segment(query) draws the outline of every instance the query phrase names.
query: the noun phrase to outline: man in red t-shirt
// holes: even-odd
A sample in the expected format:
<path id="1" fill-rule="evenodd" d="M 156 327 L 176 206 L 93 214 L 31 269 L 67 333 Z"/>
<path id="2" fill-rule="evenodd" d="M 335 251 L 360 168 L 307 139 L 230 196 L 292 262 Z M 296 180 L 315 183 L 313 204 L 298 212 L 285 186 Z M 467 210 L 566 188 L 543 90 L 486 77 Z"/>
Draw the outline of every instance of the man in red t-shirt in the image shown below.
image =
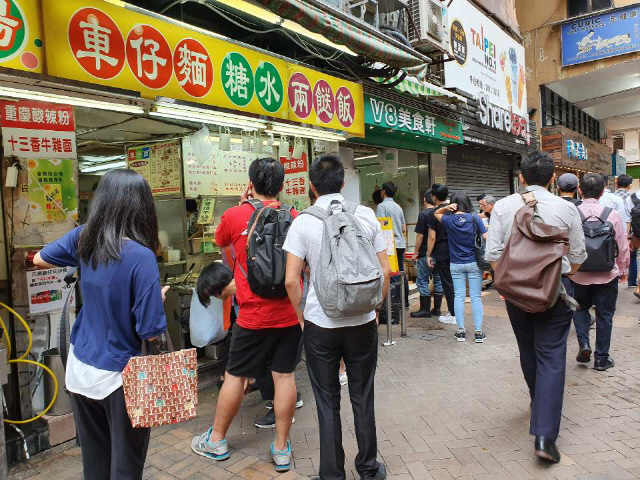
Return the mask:
<path id="1" fill-rule="evenodd" d="M 262 378 L 271 372 L 275 386 L 274 408 L 276 416 L 276 440 L 271 446 L 271 453 L 277 471 L 285 471 L 291 468 L 291 447 L 288 439 L 296 403 L 296 390 L 294 371 L 301 358 L 302 330 L 295 310 L 287 297 L 280 299 L 266 299 L 253 293 L 246 278 L 247 266 L 247 236 L 250 218 L 254 212 L 254 206 L 243 202 L 239 206 L 228 209 L 224 214 L 216 232 L 216 241 L 220 247 L 232 246 L 236 254 L 234 273 L 236 285 L 236 300 L 239 306 L 238 317 L 233 329 L 225 380 L 218 400 L 213 428 L 192 440 L 192 449 L 197 454 L 218 460 L 229 459 L 226 433 L 241 404 L 248 378 Z M 266 208 L 281 206 L 277 199 L 284 181 L 284 169 L 280 162 L 270 158 L 253 160 L 249 170 L 249 184 L 242 200 L 252 197 L 263 202 Z M 292 210 L 291 214 L 295 218 L 298 213 Z"/>

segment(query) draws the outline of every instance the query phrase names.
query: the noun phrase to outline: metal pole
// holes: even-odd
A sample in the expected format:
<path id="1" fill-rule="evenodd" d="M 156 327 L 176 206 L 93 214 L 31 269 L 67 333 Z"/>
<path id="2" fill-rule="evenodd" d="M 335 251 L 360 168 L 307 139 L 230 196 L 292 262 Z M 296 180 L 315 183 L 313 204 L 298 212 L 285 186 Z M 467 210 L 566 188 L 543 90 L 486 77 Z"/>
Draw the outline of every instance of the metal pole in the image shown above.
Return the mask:
<path id="1" fill-rule="evenodd" d="M 400 272 L 400 279 L 401 277 L 400 286 L 401 284 L 400 290 L 401 308 L 400 317 L 401 333 L 401 337 L 407 337 L 406 324 L 406 313 L 405 294 L 406 296 L 405 289 L 405 278 L 406 272 Z"/>
<path id="2" fill-rule="evenodd" d="M 392 339 L 392 313 L 391 294 L 390 290 L 385 301 L 386 305 L 387 317 L 387 341 L 382 343 L 383 346 L 391 346 L 396 344 Z"/>

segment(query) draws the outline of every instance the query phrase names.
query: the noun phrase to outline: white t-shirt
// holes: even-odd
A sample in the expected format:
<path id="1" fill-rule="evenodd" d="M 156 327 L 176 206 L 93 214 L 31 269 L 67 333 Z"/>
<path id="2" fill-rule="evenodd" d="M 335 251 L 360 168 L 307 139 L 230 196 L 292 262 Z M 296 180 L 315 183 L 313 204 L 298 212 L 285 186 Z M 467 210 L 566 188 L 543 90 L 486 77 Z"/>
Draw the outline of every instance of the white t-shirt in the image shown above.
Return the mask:
<path id="1" fill-rule="evenodd" d="M 309 321 L 323 328 L 335 328 L 357 326 L 365 324 L 375 319 L 375 310 L 368 314 L 338 319 L 332 319 L 326 316 L 318 301 L 314 288 L 315 272 L 319 264 L 323 231 L 323 222 L 312 215 L 298 215 L 289 229 L 283 249 L 308 263 L 310 270 L 310 276 L 309 289 L 304 310 L 304 318 Z M 376 253 L 385 251 L 387 247 L 380 224 L 371 208 L 363 206 L 358 206 L 354 215 L 360 224 L 366 237 L 370 239 Z M 338 200 L 344 203 L 345 199 L 341 194 L 332 194 L 319 197 L 314 205 L 327 209 L 333 200 Z"/>
<path id="2" fill-rule="evenodd" d="M 67 390 L 72 393 L 81 395 L 94 400 L 101 400 L 105 398 L 122 386 L 122 373 L 104 370 L 88 365 L 77 359 L 73 352 L 73 345 L 70 345 L 66 368 L 65 382 Z"/>
<path id="3" fill-rule="evenodd" d="M 627 223 L 631 220 L 627 218 L 624 202 L 621 198 L 616 195 L 612 193 L 606 188 L 603 194 L 599 201 L 600 204 L 605 207 L 609 207 L 615 209 L 620 215 L 623 220 L 623 222 Z"/>

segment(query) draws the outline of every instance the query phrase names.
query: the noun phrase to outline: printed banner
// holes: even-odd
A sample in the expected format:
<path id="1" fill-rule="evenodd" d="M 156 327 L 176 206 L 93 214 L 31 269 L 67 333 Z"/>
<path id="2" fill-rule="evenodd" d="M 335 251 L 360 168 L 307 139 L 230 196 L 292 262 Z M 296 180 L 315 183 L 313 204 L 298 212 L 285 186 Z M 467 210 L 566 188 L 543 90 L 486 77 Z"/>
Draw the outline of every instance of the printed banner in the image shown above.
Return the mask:
<path id="1" fill-rule="evenodd" d="M 186 137 L 182 141 L 183 170 L 185 189 L 185 197 L 190 198 L 196 198 L 200 196 L 214 195 L 218 195 L 218 183 L 219 179 L 218 172 L 218 149 L 213 147 L 211 158 L 202 164 L 199 163 L 191 146 L 190 138 Z"/>
<path id="2" fill-rule="evenodd" d="M 74 114 L 73 107 L 59 104 L 24 100 L 14 101 L 0 100 L 0 121 L 2 128 L 4 155 L 9 156 L 13 155 L 24 158 L 67 158 L 76 157 L 76 140 Z"/>
<path id="3" fill-rule="evenodd" d="M 199 214 L 198 215 L 197 224 L 204 225 L 212 224 L 214 219 L 214 213 L 216 201 L 216 198 L 212 197 L 203 197 L 200 206 Z"/>
<path id="4" fill-rule="evenodd" d="M 309 194 L 309 184 L 307 146 L 305 141 L 304 150 L 300 155 L 300 158 L 293 158 L 295 147 L 291 145 L 288 157 L 280 157 L 280 160 L 284 167 L 285 175 L 283 189 L 279 197 L 281 202 L 291 206 L 299 212 L 307 208 L 311 205 Z"/>
<path id="5" fill-rule="evenodd" d="M 625 8 L 607 12 L 600 15 L 588 16 L 562 24 L 562 65 L 566 66 L 578 64 L 634 52 L 640 51 L 640 5 L 635 5 Z"/>
<path id="6" fill-rule="evenodd" d="M 39 73 L 43 73 L 43 63 L 44 57 L 42 32 L 40 22 L 40 13 L 38 7 L 38 0 L 0 0 L 0 66 L 15 69 Z"/>
<path id="7" fill-rule="evenodd" d="M 173 195 L 181 193 L 181 168 L 180 147 L 177 141 L 176 142 L 158 143 L 140 146 L 128 149 L 128 168 L 138 172 L 146 179 L 150 186 L 154 196 Z"/>
<path id="8" fill-rule="evenodd" d="M 31 270 L 26 272 L 27 278 L 29 309 L 31 315 L 41 314 L 62 309 L 70 288 L 74 288 L 67 285 L 64 279 L 68 272 L 68 268 L 58 268 Z M 71 305 L 75 305 L 75 300 L 72 296 Z"/>
<path id="9" fill-rule="evenodd" d="M 445 63 L 445 79 L 446 87 L 460 89 L 477 97 L 480 121 L 485 125 L 522 138 L 521 142 L 530 143 L 527 103 L 524 47 L 504 31 L 468 0 L 457 0 L 449 7 L 448 16 L 450 24 L 450 50 L 454 61 Z"/>
<path id="10" fill-rule="evenodd" d="M 392 218 L 388 217 L 378 217 L 378 220 L 380 223 L 383 235 L 385 239 L 387 247 L 387 254 L 389 258 L 391 270 L 392 273 L 397 273 L 399 270 L 399 266 L 396 248 L 395 247 L 395 240 L 393 228 L 393 222 Z"/>
<path id="11" fill-rule="evenodd" d="M 163 96 L 262 115 L 344 130 L 363 137 L 362 85 L 289 64 L 279 58 L 231 43 L 211 35 L 98 0 L 67 0 L 63 2 L 43 1 L 44 30 L 48 40 L 46 55 L 48 74 L 141 92 L 144 98 Z"/>
<path id="12" fill-rule="evenodd" d="M 77 216 L 77 204 L 76 187 L 74 179 L 74 159 L 31 159 L 27 160 L 28 172 L 29 214 L 32 222 L 61 222 L 70 217 L 76 220 Z"/>

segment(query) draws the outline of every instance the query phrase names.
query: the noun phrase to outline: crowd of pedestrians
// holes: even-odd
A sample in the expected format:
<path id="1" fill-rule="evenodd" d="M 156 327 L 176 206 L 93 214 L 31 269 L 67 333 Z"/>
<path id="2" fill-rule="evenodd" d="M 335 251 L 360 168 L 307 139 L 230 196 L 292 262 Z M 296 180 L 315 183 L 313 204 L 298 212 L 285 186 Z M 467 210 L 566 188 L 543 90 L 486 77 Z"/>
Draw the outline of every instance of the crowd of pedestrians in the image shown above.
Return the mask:
<path id="1" fill-rule="evenodd" d="M 192 439 L 192 452 L 220 462 L 230 457 L 226 434 L 255 378 L 271 411 L 255 425 L 276 428 L 270 451 L 277 472 L 291 470 L 294 456 L 289 438 L 296 408 L 303 405 L 293 377 L 303 352 L 316 403 L 320 437 L 319 479 L 342 480 L 346 478 L 340 414 L 341 384 L 348 384 L 358 448 L 355 465 L 361 479 L 386 479 L 386 467 L 378 461 L 374 390 L 377 360 L 379 312 L 389 289 L 391 269 L 378 217 L 392 217 L 396 250 L 401 268 L 404 264 L 407 224 L 401 207 L 394 200 L 398 188 L 389 181 L 380 188 L 376 210 L 349 202 L 342 196 L 345 174 L 340 157 L 326 153 L 311 163 L 309 177 L 314 206 L 300 213 L 277 201 L 284 182 L 283 164 L 273 158 L 257 159 L 249 167 L 249 183 L 239 205 L 226 211 L 216 230 L 217 245 L 233 251 L 234 265 L 213 264 L 202 272 L 196 292 L 205 307 L 211 297 L 233 297 L 237 309 L 230 336 L 228 360 L 212 426 Z M 466 341 L 465 298 L 470 296 L 474 343 L 484 343 L 482 291 L 485 271 L 491 269 L 503 298 L 520 352 L 520 363 L 531 401 L 530 433 L 535 437 L 534 451 L 543 461 L 558 462 L 561 456 L 556 446 L 562 412 L 567 342 L 570 326 L 574 322 L 579 345 L 578 362 L 589 363 L 593 354 L 589 334 L 591 310 L 595 306 L 596 332 L 594 370 L 604 371 L 614 366 L 610 351 L 612 328 L 620 281 L 637 288 L 637 251 L 640 240 L 640 192 L 630 192 L 631 178 L 621 174 L 614 194 L 607 190 L 604 176 L 563 174 L 556 180 L 553 161 L 547 154 L 537 152 L 522 160 L 520 179 L 523 191 L 498 200 L 489 194 L 478 196 L 479 214 L 465 191 L 450 192 L 445 184 L 435 184 L 425 192 L 415 231 L 419 307 L 410 317 L 421 319 L 436 316 L 440 322 L 458 324 L 452 340 Z M 84 307 L 73 328 L 66 381 L 71 395 L 87 479 L 142 478 L 150 430 L 132 428 L 125 409 L 121 373 L 130 358 L 140 354 L 142 340 L 159 338 L 166 330 L 162 290 L 155 255 L 158 245 L 157 221 L 150 189 L 141 176 L 130 171 L 114 171 L 103 176 L 90 208 L 87 224 L 44 248 L 34 259 L 39 266 L 81 266 Z"/>

